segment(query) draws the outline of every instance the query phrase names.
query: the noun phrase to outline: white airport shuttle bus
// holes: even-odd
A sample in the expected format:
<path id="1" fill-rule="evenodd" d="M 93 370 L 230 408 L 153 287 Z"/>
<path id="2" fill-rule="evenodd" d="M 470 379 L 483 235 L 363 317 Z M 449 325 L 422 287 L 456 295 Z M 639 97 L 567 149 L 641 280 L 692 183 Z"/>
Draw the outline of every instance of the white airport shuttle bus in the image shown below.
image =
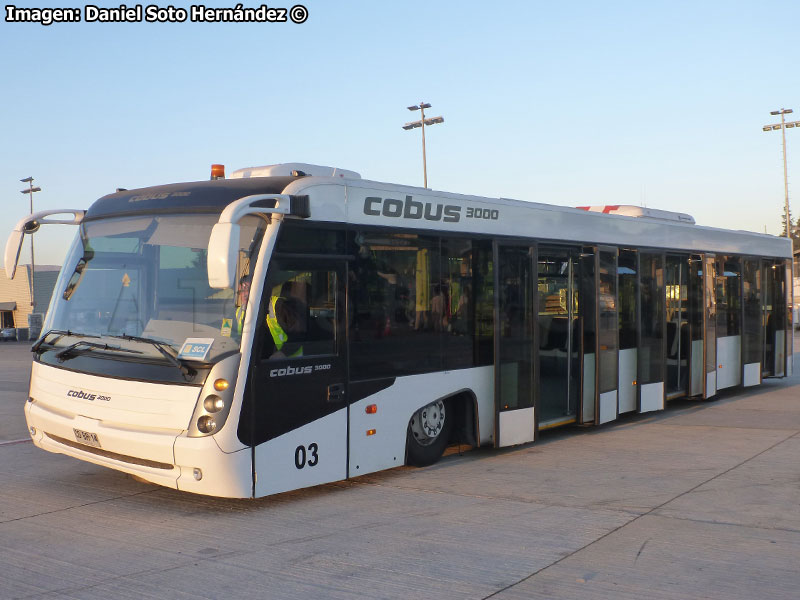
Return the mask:
<path id="1" fill-rule="evenodd" d="M 77 225 L 78 232 L 59 277 L 40 337 L 32 346 L 34 357 L 26 418 L 35 445 L 181 490 L 223 497 L 258 497 L 357 476 L 405 464 L 424 465 L 437 461 L 450 441 L 498 447 L 533 442 L 543 429 L 567 424 L 602 425 L 624 414 L 661 410 L 674 397 L 712 398 L 720 389 L 754 385 L 791 372 L 791 242 L 784 238 L 698 226 L 690 216 L 635 207 L 569 208 L 521 201 L 461 195 L 364 180 L 352 171 L 296 163 L 238 170 L 230 178 L 119 191 L 97 200 L 88 210 L 50 211 L 31 215 L 18 224 L 6 245 L 5 268 L 13 276 L 24 234 L 52 221 Z"/>

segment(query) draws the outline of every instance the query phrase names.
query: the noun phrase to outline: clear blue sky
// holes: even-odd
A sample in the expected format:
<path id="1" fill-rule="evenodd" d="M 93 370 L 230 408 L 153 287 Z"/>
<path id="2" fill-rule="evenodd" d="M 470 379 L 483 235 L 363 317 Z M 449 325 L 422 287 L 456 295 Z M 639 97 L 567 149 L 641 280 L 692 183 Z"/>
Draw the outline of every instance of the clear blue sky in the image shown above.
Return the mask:
<path id="1" fill-rule="evenodd" d="M 36 195 L 34 208 L 83 207 L 115 189 L 208 178 L 210 163 L 223 162 L 228 169 L 292 161 L 334 165 L 360 172 L 367 179 L 422 185 L 420 134 L 400 127 L 416 117 L 404 107 L 422 100 L 434 104 L 429 116 L 443 115 L 446 122 L 427 131 L 430 188 L 567 205 L 631 204 L 692 213 L 700 224 L 779 233 L 784 198 L 780 132 L 763 133 L 761 126 L 776 121 L 768 112 L 783 107 L 794 108 L 800 121 L 798 3 L 786 1 L 712 2 L 585 2 L 359 1 L 303 0 L 311 15 L 305 24 L 56 24 L 49 26 L 0 22 L 2 136 L 0 140 L 0 239 L 29 208 L 19 179 L 33 174 L 43 191 Z M 52 226 L 37 235 L 37 263 L 60 263 L 71 233 Z M 800 128 L 787 131 L 790 187 L 800 174 Z M 84 7 L 80 2 L 46 5 Z M 209 6 L 234 7 L 234 1 Z"/>

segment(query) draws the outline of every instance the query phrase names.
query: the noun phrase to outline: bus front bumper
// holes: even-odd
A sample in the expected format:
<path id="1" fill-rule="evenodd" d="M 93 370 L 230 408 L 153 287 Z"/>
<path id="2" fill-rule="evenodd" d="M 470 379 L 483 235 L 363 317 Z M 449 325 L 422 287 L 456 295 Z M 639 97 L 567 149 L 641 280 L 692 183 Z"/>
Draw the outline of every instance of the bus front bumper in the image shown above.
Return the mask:
<path id="1" fill-rule="evenodd" d="M 64 454 L 87 462 L 117 470 L 165 487 L 206 495 L 236 498 L 252 498 L 252 454 L 250 448 L 228 453 L 222 452 L 213 437 L 187 437 L 186 431 L 152 430 L 109 425 L 101 421 L 77 415 L 64 414 L 33 400 L 26 403 L 25 411 L 29 432 L 35 445 L 50 452 Z"/>

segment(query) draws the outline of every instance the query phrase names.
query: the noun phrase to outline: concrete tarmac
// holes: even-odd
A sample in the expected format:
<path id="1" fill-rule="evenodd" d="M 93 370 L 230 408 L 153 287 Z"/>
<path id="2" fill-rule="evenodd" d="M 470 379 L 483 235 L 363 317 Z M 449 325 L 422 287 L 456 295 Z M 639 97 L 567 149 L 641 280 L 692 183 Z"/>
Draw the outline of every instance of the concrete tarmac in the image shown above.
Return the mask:
<path id="1" fill-rule="evenodd" d="M 504 450 L 453 451 L 436 465 L 422 469 L 404 467 L 352 480 L 252 501 L 206 498 L 137 482 L 124 474 L 37 449 L 28 439 L 22 409 L 27 393 L 29 343 L 0 344 L 0 599 L 181 599 L 348 598 L 541 599 L 549 598 L 624 599 L 797 599 L 800 592 L 800 375 L 766 382 L 758 388 L 724 391 L 714 402 L 675 401 L 664 412 L 627 416 L 596 429 L 568 428 L 543 433 L 538 443 Z"/>

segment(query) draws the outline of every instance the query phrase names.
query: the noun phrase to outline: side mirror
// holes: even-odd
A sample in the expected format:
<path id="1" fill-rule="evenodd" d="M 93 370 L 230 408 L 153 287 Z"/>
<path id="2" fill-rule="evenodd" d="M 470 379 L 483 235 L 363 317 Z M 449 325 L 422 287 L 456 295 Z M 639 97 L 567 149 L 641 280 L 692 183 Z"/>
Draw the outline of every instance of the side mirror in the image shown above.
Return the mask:
<path id="1" fill-rule="evenodd" d="M 209 241 L 207 259 L 208 278 L 210 287 L 217 289 L 233 288 L 235 283 L 235 271 L 237 263 L 240 232 L 240 226 L 233 223 L 218 223 L 213 226 Z"/>
<path id="2" fill-rule="evenodd" d="M 4 260 L 4 264 L 6 275 L 9 280 L 14 278 L 24 235 L 22 231 L 13 230 L 8 238 L 5 249 Z"/>
<path id="3" fill-rule="evenodd" d="M 57 209 L 36 212 L 24 218 L 16 224 L 7 241 L 4 256 L 4 266 L 8 280 L 13 278 L 15 274 L 24 234 L 32 234 L 38 231 L 42 224 L 68 224 L 77 225 L 81 223 L 86 211 L 78 209 Z M 71 214 L 73 218 L 67 219 L 60 219 L 50 218 L 50 215 Z"/>
<path id="4" fill-rule="evenodd" d="M 24 228 L 24 233 L 31 234 L 35 233 L 40 229 L 41 223 L 36 220 L 30 220 L 25 223 Z"/>

